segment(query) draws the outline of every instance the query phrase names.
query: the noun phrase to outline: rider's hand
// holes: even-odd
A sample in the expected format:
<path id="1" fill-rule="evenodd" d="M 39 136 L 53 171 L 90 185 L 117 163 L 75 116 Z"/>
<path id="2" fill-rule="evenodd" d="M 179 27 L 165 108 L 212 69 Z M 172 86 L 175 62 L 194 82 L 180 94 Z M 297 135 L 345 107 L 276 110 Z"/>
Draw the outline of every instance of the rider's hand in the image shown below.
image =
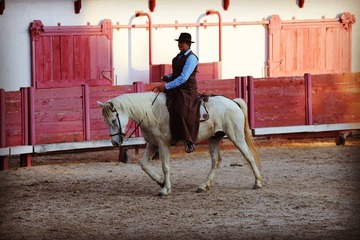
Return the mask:
<path id="1" fill-rule="evenodd" d="M 165 82 L 169 82 L 169 80 L 167 76 L 168 75 L 163 75 L 161 78 L 161 80 Z"/>
<path id="2" fill-rule="evenodd" d="M 155 87 L 154 86 L 153 92 L 157 93 L 160 92 L 164 92 L 166 90 L 165 85 L 166 84 L 161 84 L 163 85 L 159 85 Z"/>

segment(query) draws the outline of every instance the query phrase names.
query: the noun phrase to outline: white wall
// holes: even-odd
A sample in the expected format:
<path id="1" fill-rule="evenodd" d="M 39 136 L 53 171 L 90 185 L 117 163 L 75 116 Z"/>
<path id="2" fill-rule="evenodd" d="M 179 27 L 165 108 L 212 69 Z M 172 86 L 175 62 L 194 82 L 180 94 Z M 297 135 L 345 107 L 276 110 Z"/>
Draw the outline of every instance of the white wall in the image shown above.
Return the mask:
<path id="1" fill-rule="evenodd" d="M 83 0 L 80 14 L 74 14 L 74 0 L 6 0 L 6 7 L 4 13 L 0 18 L 0 87 L 8 91 L 31 85 L 30 42 L 28 30 L 30 22 L 36 19 L 42 21 L 45 26 L 55 26 L 59 21 L 63 25 L 85 25 L 88 21 L 93 25 L 98 24 L 103 19 L 111 19 L 113 23 L 128 24 L 143 24 L 147 21 L 146 17 L 134 18 L 135 10 L 149 11 L 147 0 Z M 299 8 L 296 4 L 296 0 L 230 0 L 230 6 L 228 11 L 224 11 L 222 7 L 222 0 L 157 0 L 155 11 L 151 13 L 153 24 L 172 23 L 176 20 L 180 23 L 190 23 L 201 22 L 205 19 L 209 22 L 217 22 L 217 16 L 205 16 L 206 9 L 213 9 L 220 12 L 224 22 L 231 22 L 235 17 L 237 21 L 259 21 L 277 13 L 283 20 L 294 18 L 299 19 L 318 19 L 322 17 L 333 18 L 344 12 L 352 12 L 359 20 L 360 12 L 360 0 L 306 0 L 304 8 Z M 259 77 L 264 75 L 264 65 L 266 60 L 265 41 L 265 31 L 263 26 L 254 26 L 223 27 L 223 78 L 231 78 L 242 75 L 251 75 Z M 137 29 L 127 30 L 114 31 L 114 68 L 119 84 L 130 84 L 134 81 L 148 81 L 148 32 L 144 29 Z M 192 47 L 193 51 L 199 56 L 201 62 L 210 62 L 218 60 L 218 29 L 210 26 L 206 29 L 193 27 L 188 29 L 180 28 L 176 30 L 172 28 L 153 29 L 153 64 L 169 63 L 178 50 L 175 40 L 182 31 L 190 32 L 196 42 Z M 353 27 L 352 52 L 352 71 L 360 72 L 360 23 L 355 23 Z"/>

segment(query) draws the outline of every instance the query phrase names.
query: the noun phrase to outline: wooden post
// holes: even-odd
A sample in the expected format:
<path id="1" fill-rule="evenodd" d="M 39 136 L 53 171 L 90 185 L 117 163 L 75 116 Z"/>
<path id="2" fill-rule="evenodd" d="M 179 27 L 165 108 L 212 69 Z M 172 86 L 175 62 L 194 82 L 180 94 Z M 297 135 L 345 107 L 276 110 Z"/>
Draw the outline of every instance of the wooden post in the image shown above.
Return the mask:
<path id="1" fill-rule="evenodd" d="M 134 87 L 134 91 L 135 93 L 139 93 L 144 92 L 145 88 L 145 86 L 143 82 L 135 82 L 133 83 Z M 135 136 L 138 137 L 142 136 L 140 128 L 138 128 L 135 132 Z M 139 153 L 139 148 L 137 145 L 135 148 L 135 155 L 138 155 Z M 128 153 L 126 151 L 126 149 L 123 155 Z M 137 124 L 134 126 L 137 127 Z"/>
<path id="2" fill-rule="evenodd" d="M 247 97 L 247 77 L 241 76 L 243 77 L 235 77 L 235 93 L 237 98 L 242 98 L 246 103 L 248 102 Z"/>
<path id="3" fill-rule="evenodd" d="M 312 104 L 312 80 L 311 75 L 310 73 L 306 73 L 304 76 L 305 86 L 305 117 L 306 117 L 305 121 L 306 125 L 313 125 L 313 121 Z"/>
<path id="4" fill-rule="evenodd" d="M 29 104 L 28 102 L 29 109 L 28 114 L 29 112 L 29 143 L 30 145 L 34 145 L 36 144 L 35 135 L 35 89 L 34 87 L 30 87 L 29 90 Z"/>
<path id="5" fill-rule="evenodd" d="M 5 113 L 6 113 L 5 109 L 6 105 L 5 98 L 5 93 L 4 89 L 0 89 L 0 148 L 6 147 L 6 131 L 5 126 L 6 128 L 5 121 Z M 7 170 L 8 168 L 8 156 L 0 156 L 0 170 Z"/>
<path id="6" fill-rule="evenodd" d="M 22 145 L 29 145 L 29 88 L 22 88 L 20 89 L 21 93 L 21 116 L 22 122 L 21 120 L 22 132 Z M 30 167 L 31 165 L 31 154 L 20 154 L 20 166 L 23 167 Z"/>
<path id="7" fill-rule="evenodd" d="M 254 114 L 255 116 L 254 97 L 254 80 L 252 76 L 248 76 L 247 78 L 248 90 L 248 119 L 250 128 L 253 129 L 255 128 L 255 119 Z"/>
<path id="8" fill-rule="evenodd" d="M 242 98 L 242 94 L 241 83 L 240 77 L 235 77 L 235 97 L 238 98 Z"/>
<path id="9" fill-rule="evenodd" d="M 91 140 L 90 123 L 90 106 L 89 99 L 90 101 L 89 92 L 89 86 L 86 84 L 82 84 L 82 91 L 83 109 L 83 123 L 84 141 L 89 141 Z"/>

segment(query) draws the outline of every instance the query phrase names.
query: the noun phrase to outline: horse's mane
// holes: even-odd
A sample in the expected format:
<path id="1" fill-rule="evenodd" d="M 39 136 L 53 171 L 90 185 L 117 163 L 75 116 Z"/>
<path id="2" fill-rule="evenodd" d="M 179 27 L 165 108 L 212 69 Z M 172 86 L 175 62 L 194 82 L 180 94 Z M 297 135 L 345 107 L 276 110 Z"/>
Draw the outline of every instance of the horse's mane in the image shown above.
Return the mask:
<path id="1" fill-rule="evenodd" d="M 154 110 L 156 103 L 152 107 L 152 103 L 157 95 L 152 92 L 147 92 L 145 93 L 135 93 L 123 94 L 109 101 L 114 104 L 114 106 L 118 109 L 125 112 L 131 118 L 139 121 L 143 121 L 143 124 L 155 125 L 157 122 L 157 118 L 155 117 Z M 103 110 L 103 116 L 110 115 L 111 110 L 105 110 L 105 107 Z M 156 101 L 163 101 L 164 99 L 163 94 L 160 94 Z"/>

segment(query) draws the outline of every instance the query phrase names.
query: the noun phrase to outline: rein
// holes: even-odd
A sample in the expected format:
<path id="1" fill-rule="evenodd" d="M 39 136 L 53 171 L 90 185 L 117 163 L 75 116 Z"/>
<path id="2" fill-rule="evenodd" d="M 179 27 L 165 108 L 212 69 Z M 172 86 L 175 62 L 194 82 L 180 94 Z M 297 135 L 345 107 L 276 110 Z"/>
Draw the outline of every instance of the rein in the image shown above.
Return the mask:
<path id="1" fill-rule="evenodd" d="M 124 139 L 127 134 L 132 126 L 134 122 L 135 121 L 133 121 L 128 129 L 125 134 L 124 132 L 123 134 L 121 124 L 120 120 L 119 115 L 119 114 L 115 108 L 114 109 L 113 113 L 114 112 L 116 113 L 116 117 L 119 125 L 119 129 L 118 133 L 112 134 L 109 135 L 112 137 L 118 135 L 119 135 L 121 139 Z M 143 121 L 143 118 L 131 133 L 129 137 L 128 137 L 124 140 L 125 142 L 130 138 L 131 138 L 134 133 L 138 130 Z M 159 91 L 156 96 L 153 101 L 152 100 L 151 106 L 154 104 L 160 93 Z"/>

